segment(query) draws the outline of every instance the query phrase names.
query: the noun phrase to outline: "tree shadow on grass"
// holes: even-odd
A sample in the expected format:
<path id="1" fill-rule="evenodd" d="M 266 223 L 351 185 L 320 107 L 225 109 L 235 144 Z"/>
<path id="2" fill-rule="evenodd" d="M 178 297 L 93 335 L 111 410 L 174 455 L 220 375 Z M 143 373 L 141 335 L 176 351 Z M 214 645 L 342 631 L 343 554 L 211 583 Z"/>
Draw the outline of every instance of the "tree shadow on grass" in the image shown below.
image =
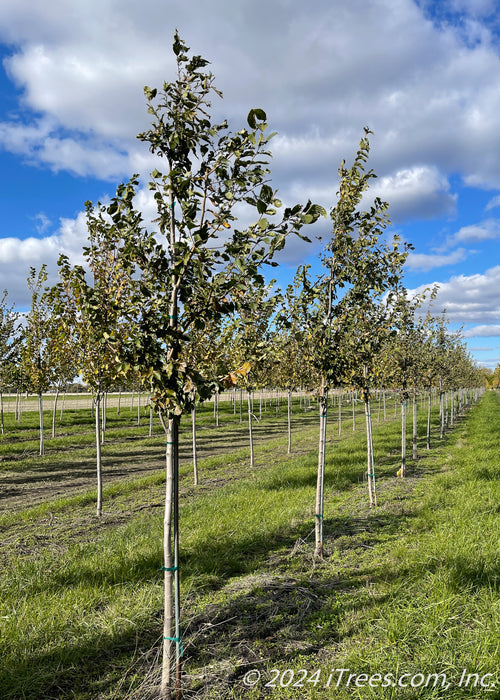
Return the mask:
<path id="1" fill-rule="evenodd" d="M 312 554 L 311 521 L 292 527 L 270 529 L 257 535 L 226 534 L 217 540 L 202 537 L 181 555 L 180 567 L 183 588 L 189 591 L 183 595 L 183 632 L 187 683 L 193 693 L 208 684 L 220 684 L 221 696 L 229 687 L 238 687 L 248 665 L 264 659 L 289 666 L 299 657 L 315 656 L 325 646 L 341 642 L 340 623 L 344 616 L 391 598 L 385 585 L 405 579 L 413 580 L 421 573 L 430 573 L 443 565 L 461 572 L 456 584 L 465 591 L 469 585 L 486 586 L 491 582 L 491 570 L 478 574 L 473 561 L 431 561 L 425 565 L 416 561 L 380 564 L 367 558 L 327 559 L 316 564 L 317 574 L 311 579 Z M 48 654 L 34 652 L 22 661 L 4 661 L 0 675 L 5 700 L 22 697 L 26 700 L 75 697 L 93 699 L 118 669 L 126 670 L 137 647 L 143 650 L 159 644 L 161 610 L 153 610 L 136 623 L 135 630 L 105 634 L 89 630 L 85 639 L 62 642 Z M 103 559 L 98 570 L 82 561 L 70 568 L 64 567 L 49 574 L 38 590 L 49 592 L 82 585 L 130 587 L 148 580 L 161 587 L 161 550 L 154 552 L 134 551 L 122 560 L 121 566 L 110 565 Z M 406 515 L 374 511 L 366 515 L 325 518 L 326 551 L 348 554 L 360 547 L 373 548 L 381 542 L 397 541 L 403 521 L 418 514 L 418 510 Z M 213 591 L 224 591 L 223 602 L 210 603 L 189 619 L 190 602 L 197 597 L 196 588 L 208 580 Z M 385 586 L 377 596 L 367 596 L 366 590 L 380 583 Z M 202 680 L 199 669 L 211 665 L 213 670 Z M 36 596 L 38 586 L 34 585 L 28 592 Z"/>

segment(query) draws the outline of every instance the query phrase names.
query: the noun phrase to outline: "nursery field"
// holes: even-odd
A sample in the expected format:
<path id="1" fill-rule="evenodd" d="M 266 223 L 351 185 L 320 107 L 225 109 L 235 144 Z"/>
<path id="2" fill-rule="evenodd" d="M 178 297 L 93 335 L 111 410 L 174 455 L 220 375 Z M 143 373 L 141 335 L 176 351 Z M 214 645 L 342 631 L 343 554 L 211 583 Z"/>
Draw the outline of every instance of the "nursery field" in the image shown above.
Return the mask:
<path id="1" fill-rule="evenodd" d="M 336 405 L 329 412 L 325 476 L 324 559 L 313 557 L 318 425 L 317 410 L 293 404 L 292 453 L 287 455 L 286 406 L 268 407 L 254 426 L 255 468 L 250 471 L 246 415 L 221 402 L 218 427 L 211 406 L 197 412 L 199 487 L 193 485 L 190 417 L 184 417 L 180 440 L 180 559 L 183 652 L 183 698 L 385 698 L 500 698 L 500 550 L 500 394 L 489 392 L 439 440 L 438 409 L 434 407 L 432 450 L 425 450 L 426 409 L 419 410 L 419 460 L 408 460 L 406 479 L 398 478 L 401 426 L 392 399 L 385 412 L 372 408 L 378 506 L 369 508 L 366 480 L 366 441 L 360 403 L 353 432 L 351 409 L 346 404 L 340 432 Z M 66 410 L 53 438 L 47 436 L 44 457 L 37 456 L 38 415 L 25 412 L 19 425 L 12 414 L 5 415 L 5 434 L 0 437 L 0 697 L 4 700 L 151 700 L 158 697 L 163 610 L 162 548 L 165 436 L 156 420 L 150 437 L 149 415 L 144 411 L 137 426 L 137 411 L 109 409 L 103 451 L 104 497 L 102 518 L 95 517 L 95 449 L 91 410 Z"/>

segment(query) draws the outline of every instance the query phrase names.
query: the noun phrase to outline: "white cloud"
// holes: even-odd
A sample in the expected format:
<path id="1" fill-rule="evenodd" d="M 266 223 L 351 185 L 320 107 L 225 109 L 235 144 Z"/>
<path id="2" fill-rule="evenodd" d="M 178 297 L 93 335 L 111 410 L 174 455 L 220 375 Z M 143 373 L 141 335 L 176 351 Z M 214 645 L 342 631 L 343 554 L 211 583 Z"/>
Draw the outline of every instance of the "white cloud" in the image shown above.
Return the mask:
<path id="1" fill-rule="evenodd" d="M 427 287 L 437 284 L 439 288 L 433 307 L 434 314 L 446 309 L 448 319 L 455 323 L 465 323 L 484 324 L 476 327 L 474 335 L 478 335 L 477 328 L 489 328 L 493 336 L 498 334 L 500 315 L 500 299 L 498 292 L 500 285 L 500 266 L 496 266 L 487 270 L 484 274 L 460 275 L 452 277 L 447 282 L 437 281 L 430 284 L 422 285 L 416 289 L 410 290 L 412 294 L 422 292 Z"/>
<path id="2" fill-rule="evenodd" d="M 451 194 L 448 180 L 434 166 L 415 166 L 400 170 L 390 175 L 379 178 L 370 188 L 369 194 L 371 198 L 377 196 L 384 200 L 389 202 L 391 219 L 395 222 L 410 219 L 427 219 L 455 214 L 456 204 L 456 195 Z"/>
<path id="3" fill-rule="evenodd" d="M 491 199 L 486 206 L 485 209 L 487 211 L 500 206 L 500 195 L 497 195 Z"/>
<path id="4" fill-rule="evenodd" d="M 479 325 L 468 329 L 463 333 L 464 337 L 495 337 L 500 336 L 500 324 L 493 324 L 489 325 Z"/>
<path id="5" fill-rule="evenodd" d="M 365 123 L 376 131 L 373 165 L 378 173 L 394 180 L 395 173 L 405 174 L 430 188 L 422 206 L 395 187 L 394 215 L 408 207 L 411 216 L 453 211 L 454 202 L 447 186 L 447 173 L 462 172 L 468 183 L 500 187 L 500 145 L 497 138 L 497 116 L 500 110 L 499 57 L 486 35 L 469 46 L 455 26 L 436 26 L 412 0 L 354 0 L 348 4 L 337 0 L 318 0 L 312 6 L 291 0 L 228 3 L 224 0 L 161 3 L 145 0 L 141 4 L 116 0 L 34 3 L 30 0 L 5 0 L 0 10 L 0 36 L 14 46 L 5 66 L 23 93 L 23 125 L 30 130 L 40 116 L 51 119 L 60 131 L 53 130 L 50 138 L 62 141 L 32 155 L 53 168 L 69 168 L 78 173 L 100 172 L 106 178 L 123 168 L 123 153 L 130 153 L 136 132 L 148 124 L 142 92 L 143 84 L 158 85 L 174 74 L 170 40 L 176 26 L 194 50 L 212 60 L 212 68 L 227 100 L 215 110 L 242 119 L 252 105 L 266 108 L 271 122 L 289 142 L 289 157 L 275 167 L 291 181 L 302 178 L 301 163 L 315 170 L 318 180 L 326 171 L 333 181 L 340 158 L 349 156 Z M 317 149 L 318 159 L 303 149 L 302 139 L 315 128 L 319 137 L 309 145 Z M 476 0 L 476 16 L 486 15 L 486 0 Z M 418 175 L 418 167 L 436 169 L 425 174 L 425 183 Z M 294 163 L 294 169 L 285 173 L 285 163 Z M 14 124 L 3 124 L 12 131 Z"/>
<path id="6" fill-rule="evenodd" d="M 489 219 L 477 224 L 462 227 L 459 231 L 451 236 L 447 240 L 447 245 L 450 246 L 460 243 L 471 242 L 476 242 L 495 239 L 500 237 L 500 220 L 496 219 Z"/>
<path id="7" fill-rule="evenodd" d="M 3 286 L 9 290 L 9 297 L 16 301 L 16 308 L 27 308 L 30 304 L 30 297 L 26 282 L 30 267 L 41 268 L 42 264 L 47 264 L 48 284 L 54 284 L 57 280 L 57 259 L 61 253 L 66 254 L 74 264 L 83 264 L 82 248 L 87 242 L 87 233 L 85 213 L 81 211 L 75 219 L 61 219 L 59 229 L 56 234 L 40 238 L 30 237 L 22 240 L 14 237 L 0 238 L 0 276 Z"/>
<path id="8" fill-rule="evenodd" d="M 494 349 L 491 347 L 470 347 L 468 348 L 470 352 L 490 352 Z"/>
<path id="9" fill-rule="evenodd" d="M 436 268 L 454 264 L 463 261 L 467 256 L 467 250 L 463 248 L 460 248 L 448 254 L 423 254 L 411 252 L 409 254 L 405 265 L 412 270 L 418 270 L 427 271 Z"/>

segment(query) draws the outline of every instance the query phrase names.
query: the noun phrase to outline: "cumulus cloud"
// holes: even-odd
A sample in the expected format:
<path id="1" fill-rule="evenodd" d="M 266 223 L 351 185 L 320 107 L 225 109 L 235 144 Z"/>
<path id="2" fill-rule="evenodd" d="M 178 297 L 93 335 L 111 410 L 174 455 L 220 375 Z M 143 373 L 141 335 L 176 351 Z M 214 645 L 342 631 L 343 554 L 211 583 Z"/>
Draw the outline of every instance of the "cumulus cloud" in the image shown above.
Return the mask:
<path id="1" fill-rule="evenodd" d="M 500 336 L 500 324 L 493 324 L 489 325 L 479 325 L 468 329 L 463 333 L 464 337 L 496 337 Z"/>
<path id="2" fill-rule="evenodd" d="M 491 199 L 485 207 L 486 211 L 488 211 L 492 209 L 500 206 L 500 195 L 497 195 Z"/>
<path id="3" fill-rule="evenodd" d="M 12 44 L 12 54 L 4 64 L 23 94 L 23 127 L 30 130 L 40 116 L 51 119 L 61 131 L 51 131 L 51 138 L 61 140 L 61 144 L 51 143 L 48 152 L 39 147 L 34 155 L 54 168 L 69 168 L 78 173 L 101 172 L 103 178 L 120 169 L 124 152 L 128 153 L 136 133 L 147 124 L 142 91 L 143 84 L 159 85 L 174 72 L 169 42 L 176 26 L 194 50 L 211 59 L 218 86 L 224 90 L 227 100 L 221 105 L 216 99 L 216 110 L 242 120 L 251 105 L 267 109 L 272 124 L 288 141 L 288 153 L 277 167 L 289 180 L 298 179 L 304 160 L 319 174 L 329 171 L 333 177 L 341 157 L 348 157 L 365 123 L 376 133 L 375 169 L 392 181 L 397 173 L 427 190 L 427 197 L 407 202 L 406 194 L 394 186 L 395 212 L 408 210 L 410 216 L 453 211 L 454 201 L 446 182 L 448 172 L 462 172 L 467 182 L 500 188 L 500 145 L 496 137 L 500 98 L 497 78 L 500 59 L 494 47 L 484 37 L 470 46 L 453 26 L 435 25 L 418 5 L 410 0 L 354 0 L 348 4 L 319 0 L 311 6 L 291 0 L 245 2 L 228 4 L 225 0 L 159 3 L 149 0 L 137 3 L 108 0 L 68 3 L 60 1 L 33 4 L 30 0 L 5 0 L 0 11 L 0 37 Z M 317 154 L 304 152 L 303 138 L 314 128 L 319 137 L 308 141 Z M 103 158 L 85 152 L 94 149 L 103 151 Z M 3 124 L 13 138 L 14 123 Z M 286 162 L 296 166 L 286 173 Z"/>
<path id="4" fill-rule="evenodd" d="M 48 278 L 48 284 L 54 284 L 57 280 L 57 259 L 61 253 L 66 254 L 74 264 L 83 264 L 82 248 L 87 242 L 87 232 L 85 216 L 84 212 L 80 212 L 75 219 L 61 219 L 59 229 L 55 234 L 41 238 L 30 237 L 22 240 L 14 237 L 0 238 L 0 276 L 3 286 L 9 290 L 9 298 L 16 301 L 16 307 L 20 309 L 30 307 L 30 297 L 26 282 L 31 266 L 40 269 L 44 262 L 47 266 Z"/>
<path id="5" fill-rule="evenodd" d="M 472 243 L 495 239 L 500 236 L 500 220 L 496 219 L 488 219 L 480 223 L 466 226 L 460 228 L 459 231 L 447 238 L 447 246 L 452 246 L 459 243 Z"/>
<path id="6" fill-rule="evenodd" d="M 405 264 L 409 269 L 416 270 L 428 271 L 432 269 L 454 264 L 463 261 L 467 256 L 467 250 L 464 248 L 460 248 L 448 254 L 423 254 L 411 252 L 409 254 Z"/>
<path id="7" fill-rule="evenodd" d="M 500 312 L 500 299 L 498 292 L 500 285 L 500 266 L 494 266 L 483 274 L 461 275 L 451 277 L 448 281 L 444 282 L 437 280 L 431 284 L 418 286 L 415 290 L 410 290 L 412 294 L 422 292 L 427 287 L 437 284 L 439 288 L 433 308 L 435 314 L 445 309 L 450 320 L 455 323 L 481 323 L 485 326 L 476 326 L 476 328 L 489 328 L 495 336 L 499 328 Z"/>
<path id="8" fill-rule="evenodd" d="M 376 180 L 370 189 L 370 197 L 377 196 L 390 203 L 391 220 L 395 223 L 410 219 L 428 219 L 455 214 L 457 195 L 450 193 L 450 186 L 447 178 L 440 173 L 436 167 L 430 166 L 415 166 L 410 168 L 406 168 Z"/>

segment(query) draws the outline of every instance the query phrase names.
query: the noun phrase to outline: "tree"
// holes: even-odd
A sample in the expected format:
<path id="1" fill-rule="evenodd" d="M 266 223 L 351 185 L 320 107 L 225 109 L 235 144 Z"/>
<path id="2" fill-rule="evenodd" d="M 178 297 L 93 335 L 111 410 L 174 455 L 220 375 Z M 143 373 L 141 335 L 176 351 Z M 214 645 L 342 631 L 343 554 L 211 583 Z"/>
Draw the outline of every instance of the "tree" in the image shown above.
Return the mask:
<path id="1" fill-rule="evenodd" d="M 254 470 L 254 449 L 252 423 L 252 393 L 259 384 L 259 374 L 265 372 L 265 363 L 272 351 L 272 316 L 281 295 L 272 293 L 273 280 L 269 285 L 255 284 L 250 284 L 246 293 L 252 298 L 252 305 L 241 309 L 239 316 L 235 318 L 232 330 L 233 339 L 232 354 L 234 369 L 228 376 L 232 384 L 241 381 L 245 388 L 247 395 L 247 407 L 250 453 L 250 469 Z"/>
<path id="2" fill-rule="evenodd" d="M 54 377 L 53 363 L 54 347 L 54 339 L 50 332 L 50 326 L 53 320 L 52 311 L 44 291 L 44 285 L 47 279 L 46 265 L 42 265 L 38 274 L 32 266 L 27 282 L 32 295 L 31 308 L 27 316 L 23 337 L 24 341 L 21 354 L 24 374 L 29 389 L 39 396 L 39 420 L 40 442 L 39 452 L 40 456 L 44 455 L 43 393 L 50 387 Z"/>
<path id="3" fill-rule="evenodd" d="M 13 305 L 9 306 L 7 302 L 7 290 L 4 290 L 0 300 L 0 423 L 1 433 L 4 434 L 4 420 L 3 393 L 6 387 L 10 382 L 12 366 L 16 356 L 17 347 L 19 340 L 18 329 L 16 325 L 18 318 L 18 314 L 13 311 Z"/>
<path id="4" fill-rule="evenodd" d="M 216 125 L 211 119 L 209 99 L 212 94 L 220 95 L 202 57 L 188 55 L 189 49 L 176 32 L 173 47 L 177 63 L 177 78 L 160 91 L 146 87 L 145 92 L 153 125 L 138 137 L 149 144 L 152 153 L 165 161 L 167 172 L 153 171 L 149 185 L 156 202 L 158 234 L 149 233 L 137 223 L 125 232 L 125 253 L 136 270 L 138 287 L 129 313 L 137 325 L 137 332 L 130 346 L 130 360 L 121 367 L 126 372 L 130 367 L 151 384 L 153 401 L 167 432 L 166 467 L 166 493 L 164 523 L 164 567 L 165 609 L 161 696 L 170 699 L 173 684 L 181 692 L 181 648 L 179 582 L 178 491 L 178 428 L 182 413 L 191 410 L 194 401 L 210 397 L 215 389 L 212 379 L 203 376 L 183 355 L 182 348 L 189 340 L 190 331 L 232 313 L 237 308 L 251 308 L 252 300 L 244 295 L 251 281 L 263 282 L 259 268 L 284 246 L 287 235 L 292 232 L 299 234 L 302 226 L 317 219 L 322 209 L 309 203 L 285 209 L 281 217 L 275 216 L 282 205 L 267 181 L 269 158 L 266 116 L 262 109 L 252 109 L 248 116 L 248 128 L 229 133 L 226 121 Z M 236 229 L 235 205 L 243 203 L 257 210 L 258 219 L 245 230 Z M 173 647 L 175 651 L 175 685 L 171 673 Z"/>
<path id="5" fill-rule="evenodd" d="M 121 187 L 109 205 L 86 203 L 87 223 L 90 245 L 84 248 L 84 253 L 91 275 L 91 280 L 87 281 L 85 269 L 79 265 L 72 267 L 66 255 L 61 255 L 58 262 L 61 281 L 51 289 L 51 299 L 59 315 L 59 334 L 58 358 L 70 336 L 78 347 L 79 368 L 86 384 L 90 387 L 94 397 L 95 417 L 97 496 L 96 511 L 99 518 L 102 514 L 102 468 L 101 445 L 104 439 L 105 422 L 100 420 L 100 410 L 103 397 L 118 376 L 118 364 L 122 361 L 121 354 L 125 341 L 133 332 L 131 321 L 125 315 L 124 310 L 133 285 L 132 274 L 126 258 L 122 255 L 123 233 L 128 227 L 134 227 L 140 218 L 133 209 L 132 202 L 135 191 L 132 185 Z"/>
<path id="6" fill-rule="evenodd" d="M 416 317 L 416 312 L 423 302 L 425 297 L 425 293 L 408 298 L 407 291 L 402 285 L 398 285 L 393 295 L 392 302 L 394 322 L 393 327 L 396 333 L 386 347 L 384 360 L 384 377 L 394 384 L 400 396 L 401 404 L 401 465 L 398 474 L 404 478 L 406 474 L 406 456 L 407 406 L 410 396 L 410 390 L 413 389 L 413 458 L 417 459 L 417 408 L 416 399 L 417 385 L 420 378 L 420 365 L 422 360 L 420 352 L 423 339 L 421 327 Z"/>
<path id="7" fill-rule="evenodd" d="M 399 280 L 400 270 L 406 255 L 399 250 L 399 239 L 395 236 L 391 246 L 382 240 L 382 234 L 389 222 L 387 214 L 388 204 L 377 198 L 366 211 L 360 209 L 363 197 L 375 175 L 373 170 L 364 171 L 369 153 L 369 130 L 365 129 L 352 167 L 347 169 L 343 161 L 339 169 L 340 185 L 335 206 L 331 209 L 332 233 L 321 256 L 321 261 L 326 273 L 313 282 L 309 280 L 307 268 L 301 269 L 302 286 L 297 307 L 301 324 L 307 331 L 307 337 L 310 341 L 312 363 L 319 380 L 320 423 L 316 501 L 315 554 L 321 557 L 323 549 L 323 502 L 328 391 L 332 387 L 339 387 L 343 382 L 356 376 L 356 368 L 348 372 L 354 358 L 366 368 L 373 351 L 373 339 L 360 332 L 364 314 L 369 314 L 375 300 L 379 298 Z M 347 336 L 357 337 L 355 347 Z M 369 480 L 371 502 L 374 491 Z M 374 470 L 368 469 L 369 479 Z M 370 395 L 365 392 L 365 401 Z"/>

